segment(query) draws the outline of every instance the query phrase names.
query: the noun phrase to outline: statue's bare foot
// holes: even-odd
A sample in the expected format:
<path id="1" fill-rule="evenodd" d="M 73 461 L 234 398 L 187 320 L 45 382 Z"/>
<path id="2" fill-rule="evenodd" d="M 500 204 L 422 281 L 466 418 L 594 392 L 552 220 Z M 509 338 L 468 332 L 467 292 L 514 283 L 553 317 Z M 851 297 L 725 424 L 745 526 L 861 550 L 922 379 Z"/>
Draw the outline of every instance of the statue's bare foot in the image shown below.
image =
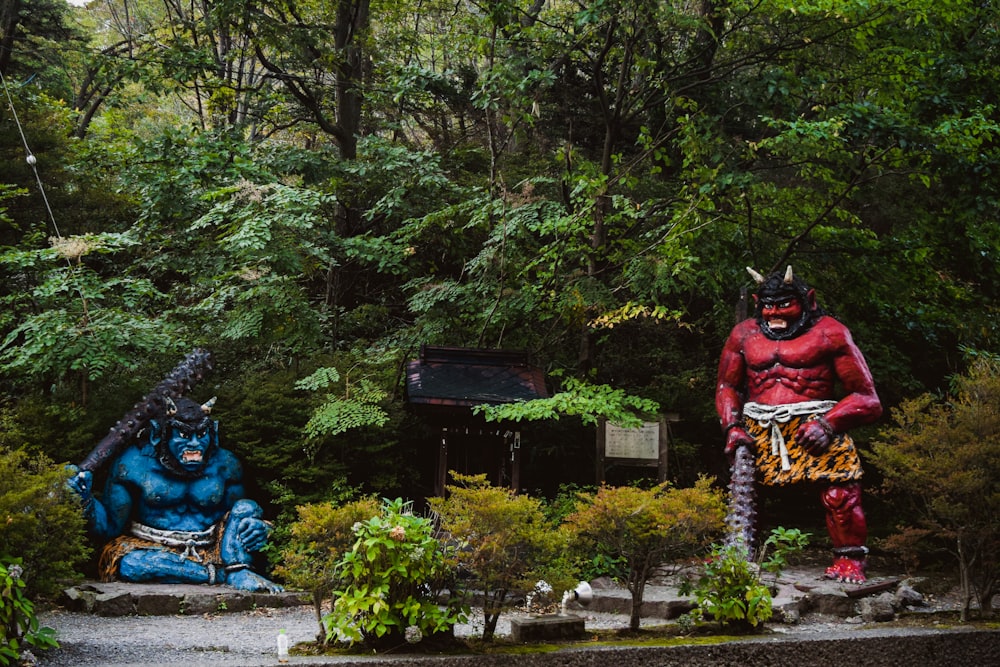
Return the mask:
<path id="1" fill-rule="evenodd" d="M 276 593 L 284 591 L 283 587 L 248 569 L 242 569 L 227 574 L 226 580 L 226 584 L 234 588 L 247 591 Z"/>
<path id="2" fill-rule="evenodd" d="M 845 557 L 836 557 L 833 563 L 825 572 L 825 577 L 831 579 L 847 583 L 860 584 L 864 583 L 868 580 L 865 573 L 866 565 L 864 560 L 856 559 Z"/>

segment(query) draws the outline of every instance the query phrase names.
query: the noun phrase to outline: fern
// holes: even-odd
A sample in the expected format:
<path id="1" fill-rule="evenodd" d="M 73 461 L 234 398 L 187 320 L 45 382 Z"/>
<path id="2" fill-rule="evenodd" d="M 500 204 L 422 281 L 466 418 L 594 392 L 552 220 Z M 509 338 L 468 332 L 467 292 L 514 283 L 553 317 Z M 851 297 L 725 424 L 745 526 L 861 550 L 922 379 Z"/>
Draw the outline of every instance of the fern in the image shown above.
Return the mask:
<path id="1" fill-rule="evenodd" d="M 355 428 L 370 426 L 382 427 L 388 422 L 388 415 L 376 404 L 353 399 L 340 399 L 330 395 L 328 401 L 319 407 L 306 425 L 305 430 L 310 437 L 333 436 Z"/>
<path id="2" fill-rule="evenodd" d="M 310 440 L 306 447 L 306 451 L 310 458 L 314 457 L 319 448 L 321 438 L 335 436 L 350 430 L 369 426 L 378 427 L 386 426 L 390 417 L 380 405 L 388 395 L 374 383 L 366 379 L 362 379 L 355 385 L 350 385 L 345 378 L 343 395 L 328 393 L 324 401 L 314 412 L 305 427 L 305 431 Z M 325 367 L 317 370 L 309 376 L 295 383 L 295 388 L 313 391 L 325 389 L 337 384 L 341 381 L 341 376 L 337 368 Z"/>

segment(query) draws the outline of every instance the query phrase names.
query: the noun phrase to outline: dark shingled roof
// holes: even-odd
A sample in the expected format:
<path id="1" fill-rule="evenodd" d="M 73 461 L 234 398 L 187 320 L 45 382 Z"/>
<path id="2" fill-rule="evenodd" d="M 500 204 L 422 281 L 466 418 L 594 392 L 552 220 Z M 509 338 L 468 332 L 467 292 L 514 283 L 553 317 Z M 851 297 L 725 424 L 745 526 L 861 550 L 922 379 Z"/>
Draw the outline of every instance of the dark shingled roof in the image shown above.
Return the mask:
<path id="1" fill-rule="evenodd" d="M 460 348 L 421 346 L 420 358 L 407 363 L 407 401 L 412 404 L 428 406 L 432 405 L 470 408 L 474 405 L 507 403 L 549 397 L 542 371 L 528 363 L 527 353 L 522 352 L 472 348 Z"/>

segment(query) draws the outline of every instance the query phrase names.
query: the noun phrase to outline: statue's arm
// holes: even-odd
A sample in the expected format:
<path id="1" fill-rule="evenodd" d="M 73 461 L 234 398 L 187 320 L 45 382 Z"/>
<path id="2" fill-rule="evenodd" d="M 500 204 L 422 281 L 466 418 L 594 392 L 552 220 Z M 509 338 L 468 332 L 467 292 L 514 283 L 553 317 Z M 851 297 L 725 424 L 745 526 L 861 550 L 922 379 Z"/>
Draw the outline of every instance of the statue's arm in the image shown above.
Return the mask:
<path id="1" fill-rule="evenodd" d="M 843 433 L 854 427 L 875 421 L 882 413 L 882 407 L 866 362 L 862 354 L 853 341 L 848 329 L 831 318 L 823 318 L 821 329 L 829 349 L 834 372 L 843 387 L 845 394 L 832 409 L 820 417 L 806 421 L 800 427 L 796 436 L 798 443 L 809 453 L 816 455 L 824 453 L 839 433 Z"/>
<path id="2" fill-rule="evenodd" d="M 132 498 L 127 487 L 121 480 L 110 478 L 107 484 L 103 498 L 97 499 L 93 493 L 93 475 L 89 470 L 79 471 L 73 466 L 73 475 L 68 481 L 69 487 L 78 495 L 89 529 L 97 536 L 104 539 L 116 537 L 122 533 L 132 509 Z"/>
<path id="3" fill-rule="evenodd" d="M 738 446 L 752 446 L 752 440 L 743 427 L 742 416 L 744 398 L 742 393 L 745 382 L 747 368 L 743 352 L 743 335 L 740 327 L 736 327 L 730 335 L 720 356 L 715 397 L 716 409 L 726 441 L 724 452 L 731 457 Z"/>
<path id="4" fill-rule="evenodd" d="M 845 432 L 854 427 L 873 422 L 882 415 L 882 406 L 876 391 L 871 373 L 864 357 L 845 327 L 838 332 L 834 368 L 837 376 L 843 387 L 845 394 L 838 404 L 824 416 L 835 433 Z"/>
<path id="5" fill-rule="evenodd" d="M 237 519 L 237 531 L 240 543 L 249 551 L 258 551 L 265 545 L 272 530 L 272 526 L 263 520 L 263 512 L 257 503 L 246 498 L 245 488 L 242 482 L 242 468 L 239 462 L 231 452 L 225 451 L 226 459 L 220 468 L 221 473 L 226 477 L 226 495 L 228 508 L 238 515 Z"/>
<path id="6" fill-rule="evenodd" d="M 742 414 L 742 397 L 740 392 L 745 380 L 746 368 L 745 362 L 742 352 L 741 338 L 735 329 L 729 337 L 722 351 L 718 368 L 716 392 L 715 396 L 717 413 L 723 429 L 740 421 Z"/>

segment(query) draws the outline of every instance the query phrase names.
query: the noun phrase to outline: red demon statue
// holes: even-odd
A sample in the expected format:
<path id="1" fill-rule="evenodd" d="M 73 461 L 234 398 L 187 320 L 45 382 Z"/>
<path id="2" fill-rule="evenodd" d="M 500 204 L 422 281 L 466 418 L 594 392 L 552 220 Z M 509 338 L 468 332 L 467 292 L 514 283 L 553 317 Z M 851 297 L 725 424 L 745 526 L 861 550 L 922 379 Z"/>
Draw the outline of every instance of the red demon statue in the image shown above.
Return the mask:
<path id="1" fill-rule="evenodd" d="M 876 421 L 883 411 L 866 362 L 846 327 L 817 307 L 814 291 L 794 276 L 790 265 L 785 273 L 775 272 L 767 278 L 748 268 L 758 285 L 755 316 L 734 326 L 721 354 L 715 404 L 726 439 L 725 452 L 731 459 L 742 445 L 754 452 L 758 482 L 772 487 L 806 481 L 819 483 L 835 559 L 825 573 L 828 578 L 855 583 L 865 582 L 867 524 L 861 503 L 861 463 L 853 441 L 846 433 L 850 428 Z M 842 398 L 835 397 L 835 384 L 842 386 Z"/>

